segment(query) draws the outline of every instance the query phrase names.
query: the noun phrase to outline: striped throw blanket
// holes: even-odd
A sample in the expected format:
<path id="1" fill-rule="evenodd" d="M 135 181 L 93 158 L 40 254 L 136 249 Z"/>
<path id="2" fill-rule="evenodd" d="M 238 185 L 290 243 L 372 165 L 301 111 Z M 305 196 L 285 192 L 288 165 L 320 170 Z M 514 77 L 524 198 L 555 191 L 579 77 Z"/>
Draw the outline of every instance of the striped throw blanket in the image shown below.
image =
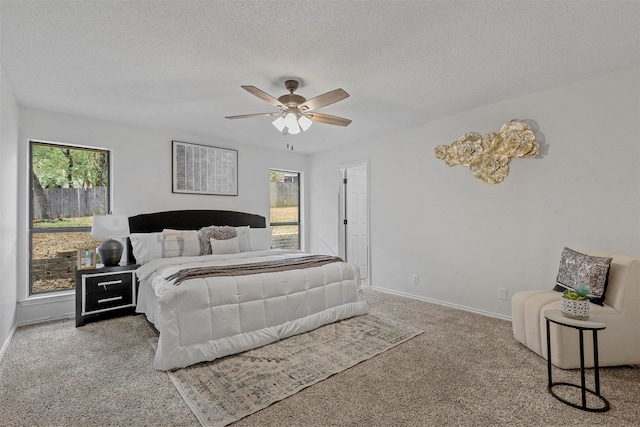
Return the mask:
<path id="1" fill-rule="evenodd" d="M 174 285 L 178 285 L 182 282 L 189 279 L 196 278 L 227 276 L 237 276 L 246 275 L 302 269 L 321 266 L 326 264 L 338 262 L 343 262 L 342 258 L 326 255 L 310 255 L 295 258 L 260 262 L 237 265 L 198 267 L 184 269 L 171 275 L 166 279 L 170 281 L 175 279 Z"/>

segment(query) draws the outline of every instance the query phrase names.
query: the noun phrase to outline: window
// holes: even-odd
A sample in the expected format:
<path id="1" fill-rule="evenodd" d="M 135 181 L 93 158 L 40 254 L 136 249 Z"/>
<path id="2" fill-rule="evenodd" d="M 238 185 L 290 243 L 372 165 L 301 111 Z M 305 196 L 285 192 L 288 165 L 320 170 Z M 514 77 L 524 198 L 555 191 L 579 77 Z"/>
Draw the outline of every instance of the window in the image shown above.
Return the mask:
<path id="1" fill-rule="evenodd" d="M 286 249 L 300 249 L 300 173 L 287 171 L 275 170 L 270 170 L 270 224 L 272 228 L 272 247 Z"/>
<path id="2" fill-rule="evenodd" d="M 78 249 L 95 248 L 101 243 L 91 238 L 90 233 L 93 214 L 107 214 L 110 210 L 109 182 L 110 160 L 109 151 L 31 141 L 30 146 L 30 240 L 30 295 L 63 290 L 75 289 L 75 275 Z"/>

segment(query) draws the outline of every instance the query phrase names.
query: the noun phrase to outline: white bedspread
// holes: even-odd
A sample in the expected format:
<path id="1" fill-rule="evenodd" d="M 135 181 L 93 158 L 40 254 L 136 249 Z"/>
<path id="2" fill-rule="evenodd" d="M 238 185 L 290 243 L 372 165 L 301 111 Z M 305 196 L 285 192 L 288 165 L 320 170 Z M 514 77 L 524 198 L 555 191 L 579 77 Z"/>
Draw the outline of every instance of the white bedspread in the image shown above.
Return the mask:
<path id="1" fill-rule="evenodd" d="M 167 277 L 183 268 L 250 263 L 309 255 L 300 251 L 269 250 L 236 254 L 156 259 L 140 267 L 136 272 L 140 282 L 137 311 L 145 314 L 160 332 L 154 367 L 163 370 L 178 368 L 248 350 L 346 318 L 368 313 L 368 306 L 361 293 L 359 268 L 351 263 L 338 262 L 305 269 L 240 276 L 213 277 L 189 279 L 176 286 Z"/>

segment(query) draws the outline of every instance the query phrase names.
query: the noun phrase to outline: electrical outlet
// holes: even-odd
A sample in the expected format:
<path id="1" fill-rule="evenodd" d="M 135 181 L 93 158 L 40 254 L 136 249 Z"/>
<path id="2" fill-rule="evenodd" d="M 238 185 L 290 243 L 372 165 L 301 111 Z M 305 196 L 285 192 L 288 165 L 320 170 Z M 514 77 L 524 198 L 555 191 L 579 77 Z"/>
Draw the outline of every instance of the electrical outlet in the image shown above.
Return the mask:
<path id="1" fill-rule="evenodd" d="M 416 274 L 414 274 L 412 278 L 412 281 L 413 285 L 418 285 L 419 283 L 419 276 Z"/>
<path id="2" fill-rule="evenodd" d="M 498 291 L 498 299 L 501 300 L 507 300 L 507 289 L 505 288 L 499 288 Z"/>

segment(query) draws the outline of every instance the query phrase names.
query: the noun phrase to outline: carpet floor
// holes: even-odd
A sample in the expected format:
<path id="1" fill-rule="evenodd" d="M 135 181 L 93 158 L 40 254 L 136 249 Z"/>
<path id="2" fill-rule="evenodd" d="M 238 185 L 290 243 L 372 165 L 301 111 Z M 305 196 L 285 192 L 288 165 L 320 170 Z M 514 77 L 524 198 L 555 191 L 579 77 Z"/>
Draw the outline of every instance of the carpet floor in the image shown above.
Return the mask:
<path id="1" fill-rule="evenodd" d="M 204 427 L 224 426 L 277 402 L 344 370 L 394 347 L 421 333 L 418 329 L 406 326 L 370 315 L 364 315 L 326 325 L 306 333 L 293 336 L 259 348 L 213 361 L 194 365 L 168 373 L 182 396 Z"/>
<path id="2" fill-rule="evenodd" d="M 604 413 L 589 413 L 564 405 L 546 392 L 546 361 L 516 342 L 512 335 L 511 322 L 366 289 L 365 296 L 372 307 L 371 314 L 422 330 L 422 334 L 233 423 L 234 427 L 265 426 L 532 426 L 636 426 L 640 417 L 640 370 L 632 367 L 603 368 L 600 373 L 601 391 L 611 404 L 611 410 Z M 72 319 L 18 328 L 0 364 L 0 426 L 196 426 L 200 424 L 180 395 L 167 374 L 152 369 L 153 351 L 147 340 L 156 335 L 142 316 L 128 316 L 89 324 L 75 329 Z M 555 369 L 553 380 L 579 382 L 579 372 Z M 593 379 L 590 371 L 587 377 L 588 384 Z"/>

